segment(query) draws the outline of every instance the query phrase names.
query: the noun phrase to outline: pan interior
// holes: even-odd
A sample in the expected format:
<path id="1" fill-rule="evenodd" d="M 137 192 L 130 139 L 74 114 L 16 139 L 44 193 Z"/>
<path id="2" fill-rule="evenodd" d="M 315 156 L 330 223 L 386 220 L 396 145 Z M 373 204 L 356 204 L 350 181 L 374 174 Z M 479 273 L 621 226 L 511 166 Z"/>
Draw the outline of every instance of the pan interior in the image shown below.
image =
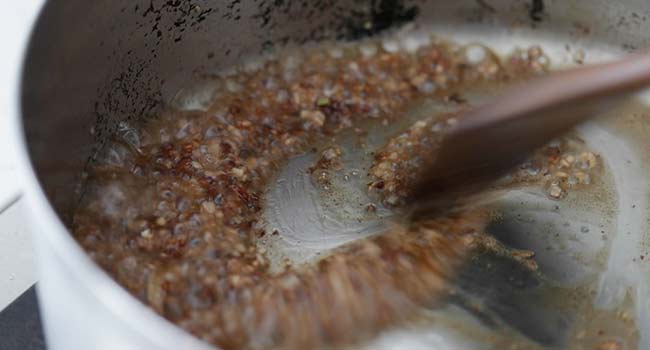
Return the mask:
<path id="1" fill-rule="evenodd" d="M 473 257 L 456 282 L 457 294 L 444 308 L 430 311 L 435 324 L 388 332 L 380 336 L 369 348 L 394 348 L 397 343 L 405 348 L 474 349 L 496 349 L 505 347 L 543 348 L 561 346 L 571 349 L 589 349 L 609 342 L 633 349 L 647 340 L 643 337 L 647 316 L 642 304 L 648 288 L 643 278 L 647 222 L 644 218 L 649 209 L 644 174 L 647 170 L 650 144 L 640 132 L 649 126 L 647 103 L 642 93 L 625 106 L 579 128 L 574 133 L 604 161 L 604 175 L 588 190 L 573 193 L 561 200 L 554 200 L 538 188 L 524 186 L 508 190 L 493 204 L 498 217 L 489 226 L 489 232 L 509 248 L 534 251 L 540 275 L 526 273 L 517 263 L 487 254 Z M 297 264 L 324 256 L 340 245 L 380 233 L 399 215 L 378 203 L 376 214 L 368 218 L 362 205 L 371 201 L 362 190 L 369 180 L 365 175 L 373 157 L 354 149 L 354 135 L 342 134 L 337 142 L 346 150 L 343 170 L 339 172 L 335 198 L 323 196 L 311 181 L 307 170 L 316 160 L 316 154 L 307 154 L 291 159 L 281 172 L 267 194 L 266 218 L 268 230 L 279 232 L 262 243 L 279 267 L 287 260 Z M 418 33 L 429 32 L 462 45 L 480 43 L 505 56 L 518 47 L 539 45 L 550 58 L 554 69 L 610 60 L 623 54 L 619 48 L 593 42 L 568 45 L 555 38 L 508 30 L 487 33 L 467 28 L 434 27 L 415 29 Z M 447 106 L 430 102 L 417 107 L 405 118 L 412 122 L 422 116 L 449 111 Z M 466 92 L 470 104 L 479 104 L 497 94 L 503 86 L 490 86 Z M 376 146 L 381 145 L 392 132 L 374 131 Z M 472 311 L 479 304 L 481 311 Z"/>

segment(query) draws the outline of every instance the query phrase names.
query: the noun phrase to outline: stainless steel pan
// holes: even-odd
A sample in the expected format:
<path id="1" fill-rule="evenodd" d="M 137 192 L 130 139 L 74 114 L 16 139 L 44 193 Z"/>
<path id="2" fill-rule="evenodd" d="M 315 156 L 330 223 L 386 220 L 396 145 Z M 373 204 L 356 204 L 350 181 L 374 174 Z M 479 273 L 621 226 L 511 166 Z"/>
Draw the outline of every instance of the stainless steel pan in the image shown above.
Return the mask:
<path id="1" fill-rule="evenodd" d="M 46 2 L 34 29 L 25 59 L 21 87 L 21 112 L 20 145 L 22 156 L 19 164 L 28 184 L 26 194 L 32 210 L 40 280 L 38 287 L 47 339 L 51 349 L 207 349 L 206 345 L 166 321 L 125 292 L 85 255 L 66 229 L 70 212 L 79 198 L 84 171 L 121 121 L 141 120 L 153 114 L 183 86 L 191 82 L 197 74 L 223 69 L 273 48 L 326 39 L 351 40 L 409 23 L 429 28 L 442 37 L 462 42 L 483 42 L 505 53 L 517 46 L 542 45 L 556 67 L 583 61 L 594 62 L 650 46 L 650 3 L 645 0 L 468 0 L 446 1 L 353 0 L 284 1 L 132 0 L 96 1 L 70 0 Z M 584 127 L 585 137 L 608 158 L 616 186 L 607 209 L 594 204 L 595 219 L 568 212 L 562 217 L 572 227 L 582 228 L 581 220 L 608 230 L 607 244 L 598 243 L 602 236 L 578 237 L 574 230 L 562 230 L 563 236 L 552 239 L 566 243 L 567 249 L 539 256 L 542 267 L 566 285 L 577 284 L 583 279 L 597 279 L 597 291 L 589 297 L 597 309 L 614 309 L 628 304 L 640 336 L 640 349 L 650 348 L 650 272 L 641 257 L 650 241 L 648 222 L 650 218 L 650 181 L 637 175 L 646 172 L 650 163 L 642 141 L 643 127 L 623 131 L 598 124 Z M 453 348 L 459 344 L 451 335 L 434 342 L 439 349 Z M 420 344 L 398 336 L 389 344 L 416 347 Z"/>

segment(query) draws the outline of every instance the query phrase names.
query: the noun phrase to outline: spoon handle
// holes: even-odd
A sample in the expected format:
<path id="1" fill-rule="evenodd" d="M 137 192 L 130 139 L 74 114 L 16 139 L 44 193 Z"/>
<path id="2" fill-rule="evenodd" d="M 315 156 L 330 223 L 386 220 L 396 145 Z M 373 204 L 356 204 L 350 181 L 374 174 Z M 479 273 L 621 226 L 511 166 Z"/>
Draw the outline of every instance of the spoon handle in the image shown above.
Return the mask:
<path id="1" fill-rule="evenodd" d="M 530 153 L 588 118 L 594 117 L 620 103 L 632 93 L 650 85 L 650 53 L 629 56 L 615 62 L 588 66 L 555 73 L 514 88 L 489 103 L 460 115 L 457 122 L 446 134 L 435 158 L 425 166 L 422 176 L 412 192 L 412 202 L 416 208 L 424 204 L 427 211 L 444 210 L 465 196 L 475 194 L 522 162 Z"/>

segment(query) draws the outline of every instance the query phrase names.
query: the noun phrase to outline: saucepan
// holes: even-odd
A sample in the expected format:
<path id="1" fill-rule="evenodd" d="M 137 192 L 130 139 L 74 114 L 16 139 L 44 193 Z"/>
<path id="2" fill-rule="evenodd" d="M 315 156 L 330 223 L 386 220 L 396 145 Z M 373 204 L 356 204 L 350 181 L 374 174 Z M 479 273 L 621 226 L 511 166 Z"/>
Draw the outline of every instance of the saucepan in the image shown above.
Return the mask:
<path id="1" fill-rule="evenodd" d="M 322 41 L 354 41 L 408 28 L 426 29 L 437 36 L 460 44 L 481 43 L 504 55 L 518 48 L 541 46 L 555 68 L 603 61 L 650 46 L 650 4 L 644 0 L 459 0 L 455 1 L 359 0 L 269 1 L 145 0 L 82 1 L 47 1 L 34 27 L 24 61 L 20 87 L 19 129 L 20 169 L 27 183 L 25 194 L 30 206 L 39 275 L 38 294 L 49 349 L 207 349 L 211 346 L 171 323 L 138 301 L 96 265 L 69 233 L 73 209 L 79 204 L 86 172 L 121 125 L 146 122 L 200 75 L 225 70 L 253 57 L 289 46 L 309 45 Z M 549 286 L 511 266 L 495 272 L 477 267 L 461 276 L 461 283 L 471 296 L 457 303 L 457 318 L 440 322 L 446 331 L 415 332 L 405 331 L 387 335 L 374 346 L 387 348 L 486 349 L 517 345 L 491 342 L 492 329 L 506 329 L 511 338 L 530 339 L 540 348 L 650 349 L 650 256 L 650 182 L 647 178 L 650 154 L 647 100 L 642 93 L 624 113 L 579 127 L 577 131 L 608 169 L 609 192 L 593 196 L 580 206 L 530 196 L 529 192 L 513 192 L 500 204 L 506 216 L 492 226 L 501 241 L 516 248 L 534 251 L 540 269 L 553 283 Z M 555 298 L 574 299 L 583 309 L 547 311 L 540 290 L 556 290 Z M 492 312 L 470 312 L 474 301 Z M 509 265 L 496 258 L 486 266 Z M 592 323 L 608 328 L 594 330 L 588 327 Z"/>

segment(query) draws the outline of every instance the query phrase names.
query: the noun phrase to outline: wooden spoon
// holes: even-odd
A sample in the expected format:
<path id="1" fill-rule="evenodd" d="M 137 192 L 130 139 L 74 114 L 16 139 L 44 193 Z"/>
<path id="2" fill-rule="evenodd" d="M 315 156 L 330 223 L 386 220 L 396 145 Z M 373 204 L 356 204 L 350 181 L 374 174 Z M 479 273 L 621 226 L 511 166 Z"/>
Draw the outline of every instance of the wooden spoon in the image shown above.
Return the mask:
<path id="1" fill-rule="evenodd" d="M 610 63 L 594 65 L 558 72 L 516 87 L 487 104 L 458 116 L 458 121 L 445 136 L 435 158 L 427 165 L 421 177 L 412 190 L 411 200 L 416 216 L 420 213 L 442 212 L 461 204 L 465 198 L 471 197 L 507 173 L 529 156 L 533 151 L 585 120 L 599 115 L 624 101 L 630 94 L 650 85 L 650 54 L 639 54 Z"/>

